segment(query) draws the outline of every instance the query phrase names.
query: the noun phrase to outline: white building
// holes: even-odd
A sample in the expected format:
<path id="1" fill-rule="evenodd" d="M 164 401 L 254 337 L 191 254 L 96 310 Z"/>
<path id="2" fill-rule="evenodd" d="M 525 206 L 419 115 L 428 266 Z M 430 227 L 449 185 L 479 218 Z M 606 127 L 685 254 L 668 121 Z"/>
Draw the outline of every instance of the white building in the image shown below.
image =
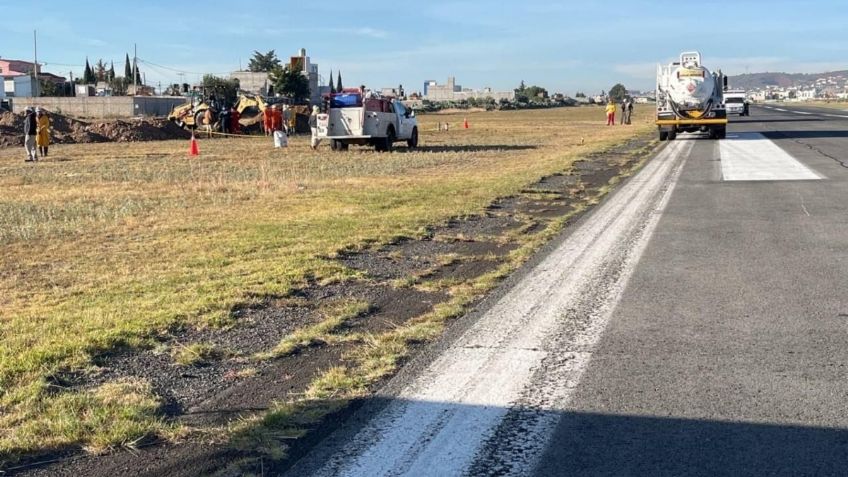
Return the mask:
<path id="1" fill-rule="evenodd" d="M 480 90 L 465 88 L 457 84 L 454 77 L 449 77 L 445 85 L 440 85 L 435 81 L 429 80 L 425 82 L 424 93 L 424 99 L 431 101 L 458 101 L 472 99 L 485 99 L 489 98 L 497 101 L 504 100 L 513 101 L 515 98 L 515 91 L 506 91 L 498 92 L 489 87 L 486 87 Z"/>

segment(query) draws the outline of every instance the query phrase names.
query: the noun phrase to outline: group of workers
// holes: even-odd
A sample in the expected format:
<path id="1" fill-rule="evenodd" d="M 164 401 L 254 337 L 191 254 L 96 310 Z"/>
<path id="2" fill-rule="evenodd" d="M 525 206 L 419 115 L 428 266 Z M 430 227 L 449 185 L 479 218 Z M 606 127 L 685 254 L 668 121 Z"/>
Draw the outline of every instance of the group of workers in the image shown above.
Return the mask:
<path id="1" fill-rule="evenodd" d="M 289 112 L 288 108 L 285 104 L 280 108 L 275 104 L 273 104 L 262 113 L 263 117 L 263 130 L 266 136 L 271 136 L 276 131 L 281 131 L 285 134 L 289 133 L 288 128 Z"/>
<path id="2" fill-rule="evenodd" d="M 26 153 L 26 162 L 31 162 L 38 161 L 39 157 L 43 158 L 48 156 L 50 140 L 50 120 L 46 111 L 40 108 L 36 108 L 28 107 L 25 112 L 24 125 L 24 145 Z"/>
<path id="3" fill-rule="evenodd" d="M 633 100 L 629 98 L 624 98 L 621 103 L 621 114 L 620 125 L 631 125 L 631 118 L 634 106 L 633 104 Z M 611 126 L 615 125 L 615 115 L 617 111 L 617 107 L 613 99 L 610 99 L 605 109 L 607 116 L 607 126 Z"/>

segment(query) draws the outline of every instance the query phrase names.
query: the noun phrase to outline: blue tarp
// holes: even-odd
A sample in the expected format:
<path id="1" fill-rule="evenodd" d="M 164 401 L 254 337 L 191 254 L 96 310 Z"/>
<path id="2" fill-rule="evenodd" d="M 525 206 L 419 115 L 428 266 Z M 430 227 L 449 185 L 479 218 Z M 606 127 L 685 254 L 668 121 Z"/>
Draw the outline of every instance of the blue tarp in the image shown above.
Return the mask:
<path id="1" fill-rule="evenodd" d="M 339 94 L 331 96 L 331 102 L 330 107 L 333 108 L 358 107 L 362 107 L 362 97 L 360 94 L 346 93 Z"/>

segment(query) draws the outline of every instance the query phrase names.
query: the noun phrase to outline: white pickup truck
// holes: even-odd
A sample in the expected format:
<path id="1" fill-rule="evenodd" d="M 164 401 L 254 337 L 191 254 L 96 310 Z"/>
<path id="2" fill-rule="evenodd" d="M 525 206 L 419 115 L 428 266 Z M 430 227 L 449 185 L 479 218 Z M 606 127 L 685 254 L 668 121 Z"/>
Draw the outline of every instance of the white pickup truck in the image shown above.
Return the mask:
<path id="1" fill-rule="evenodd" d="M 411 148 L 417 148 L 419 133 L 414 111 L 405 107 L 400 101 L 392 99 L 366 96 L 363 91 L 356 89 L 330 95 L 328 113 L 319 114 L 317 119 L 318 137 L 330 140 L 332 150 L 340 151 L 347 150 L 350 144 L 374 146 L 377 151 L 392 151 L 395 142 L 404 141 Z"/>
<path id="2" fill-rule="evenodd" d="M 729 90 L 724 93 L 727 114 L 737 114 L 740 116 L 749 116 L 749 104 L 745 90 Z"/>

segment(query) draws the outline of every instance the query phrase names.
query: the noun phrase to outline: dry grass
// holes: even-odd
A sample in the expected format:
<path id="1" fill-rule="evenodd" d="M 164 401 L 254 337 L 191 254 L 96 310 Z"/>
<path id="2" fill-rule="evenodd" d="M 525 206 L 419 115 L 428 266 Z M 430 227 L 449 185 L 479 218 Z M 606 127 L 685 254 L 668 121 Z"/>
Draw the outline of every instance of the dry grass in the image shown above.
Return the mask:
<path id="1" fill-rule="evenodd" d="M 542 176 L 567 169 L 576 158 L 650 129 L 650 109 L 637 111 L 637 126 L 603 128 L 603 113 L 598 107 L 554 110 L 469 114 L 470 130 L 459 129 L 463 115 L 421 116 L 423 150 L 382 154 L 359 148 L 345 153 L 331 153 L 326 145 L 312 153 L 304 138 L 295 138 L 287 150 L 272 150 L 269 140 L 251 138 L 201 141 L 201 158 L 188 159 L 186 142 L 54 146 L 50 161 L 25 165 L 19 149 L 0 150 L 0 427 L 0 453 L 30 451 L 80 443 L 100 448 L 124 444 L 163 428 L 150 401 L 143 399 L 121 402 L 128 425 L 117 428 L 83 420 L 83 416 L 108 408 L 96 395 L 52 389 L 48 376 L 89 366 L 93 354 L 121 346 L 138 346 L 175 325 L 214 326 L 229 323 L 234 306 L 257 302 L 267 295 L 283 296 L 309 279 L 329 281 L 345 278 L 352 272 L 325 258 L 341 250 L 423 233 L 424 226 L 479 212 L 496 197 L 512 194 Z M 70 400 L 89 410 L 64 416 L 43 412 Z M 66 421 L 76 432 L 50 432 L 53 418 Z M 430 336 L 438 327 L 424 325 L 409 333 Z M 393 367 L 386 362 L 369 365 L 377 375 Z M 435 132 L 438 121 L 453 123 L 449 133 Z"/>

